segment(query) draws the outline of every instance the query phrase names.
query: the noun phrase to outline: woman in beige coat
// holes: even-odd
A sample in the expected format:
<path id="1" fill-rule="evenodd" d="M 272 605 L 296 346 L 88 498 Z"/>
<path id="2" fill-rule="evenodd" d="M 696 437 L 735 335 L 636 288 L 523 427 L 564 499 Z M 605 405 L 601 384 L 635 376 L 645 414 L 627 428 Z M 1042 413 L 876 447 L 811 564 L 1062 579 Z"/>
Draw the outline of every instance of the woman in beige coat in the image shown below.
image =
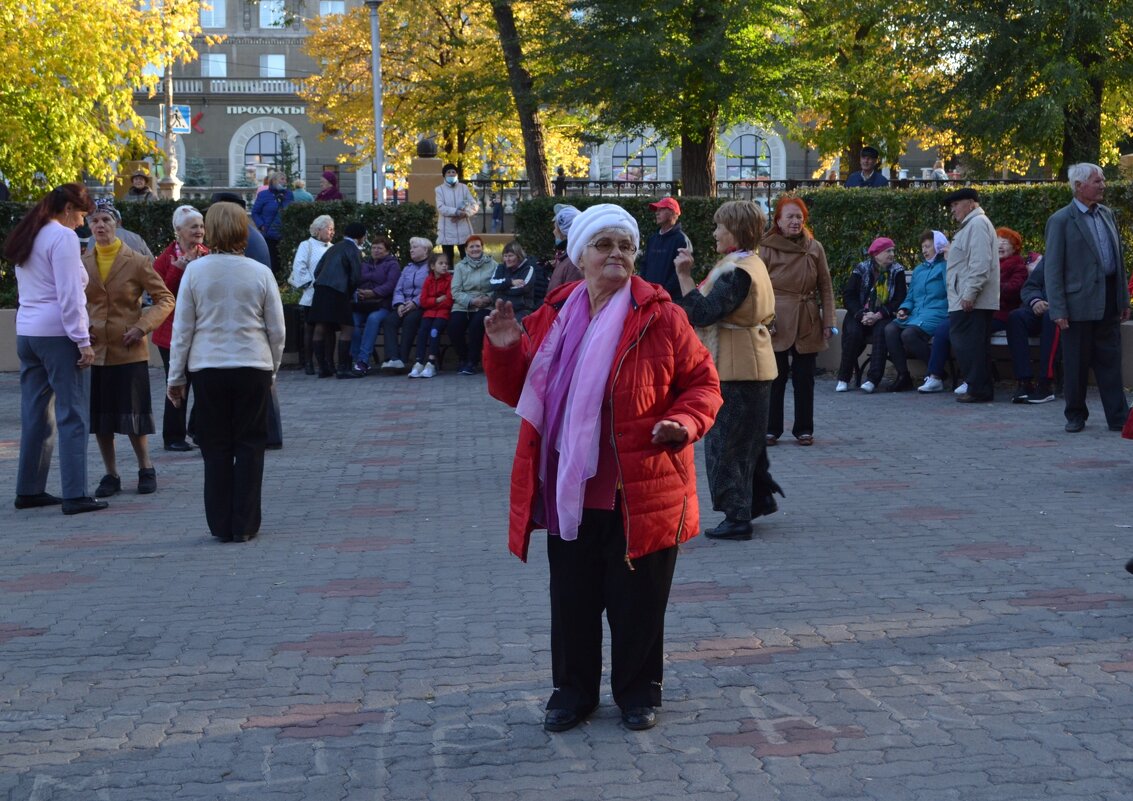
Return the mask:
<path id="1" fill-rule="evenodd" d="M 714 214 L 716 249 L 722 258 L 698 287 L 691 277 L 693 261 L 690 249 L 681 248 L 674 263 L 683 296 L 676 302 L 683 307 L 714 360 L 719 374 L 723 404 L 715 424 L 705 437 L 705 460 L 714 510 L 725 513 L 725 520 L 704 535 L 714 539 L 751 540 L 753 531 L 751 520 L 778 510 L 773 492 L 783 493 L 770 474 L 765 442 L 769 400 L 776 368 L 769 327 L 774 318 L 774 296 L 764 263 L 756 253 L 766 220 L 759 206 L 747 200 L 724 203 Z"/>
<path id="2" fill-rule="evenodd" d="M 156 491 L 156 474 L 148 452 L 147 435 L 155 432 L 150 393 L 147 335 L 156 329 L 173 310 L 175 299 L 153 267 L 153 260 L 130 249 L 116 237 L 118 213 L 107 199 L 100 199 L 87 220 L 95 241 L 95 251 L 84 254 L 83 261 L 88 273 L 86 292 L 92 346 L 95 354 L 91 378 L 90 430 L 96 437 L 106 472 L 96 491 L 96 497 L 110 497 L 121 490 L 121 479 L 117 470 L 114 434 L 127 434 L 138 461 L 138 493 L 147 494 Z M 142 307 L 142 295 L 148 292 L 153 302 L 149 307 Z"/>
<path id="3" fill-rule="evenodd" d="M 784 403 L 787 378 L 790 373 L 794 394 L 794 422 L 791 430 L 800 445 L 813 445 L 814 374 L 818 352 L 827 349 L 827 341 L 833 334 L 835 318 L 832 284 L 824 249 L 807 228 L 808 211 L 804 202 L 796 197 L 783 195 L 776 203 L 771 233 L 761 242 L 759 253 L 766 265 L 775 296 L 775 321 L 772 338 L 778 374 L 772 386 L 766 445 L 775 445 L 784 432 Z"/>

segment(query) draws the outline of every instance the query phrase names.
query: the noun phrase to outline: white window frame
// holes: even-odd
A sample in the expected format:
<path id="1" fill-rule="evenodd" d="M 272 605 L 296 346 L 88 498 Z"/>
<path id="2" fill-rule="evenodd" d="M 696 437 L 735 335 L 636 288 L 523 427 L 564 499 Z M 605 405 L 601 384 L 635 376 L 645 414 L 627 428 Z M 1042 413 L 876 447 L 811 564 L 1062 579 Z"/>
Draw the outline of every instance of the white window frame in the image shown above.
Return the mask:
<path id="1" fill-rule="evenodd" d="M 200 15 L 200 24 L 202 28 L 209 29 L 224 28 L 227 24 L 227 0 L 203 0 Z"/>
<path id="2" fill-rule="evenodd" d="M 285 5 L 285 0 L 259 0 L 259 24 L 260 28 L 271 29 L 276 29 L 285 27 L 286 10 Z"/>
<path id="3" fill-rule="evenodd" d="M 223 53 L 205 53 L 200 55 L 201 76 L 207 78 L 227 78 L 227 55 Z"/>
<path id="4" fill-rule="evenodd" d="M 286 56 L 283 54 L 261 54 L 259 57 L 259 74 L 261 78 L 270 79 L 286 79 Z"/>

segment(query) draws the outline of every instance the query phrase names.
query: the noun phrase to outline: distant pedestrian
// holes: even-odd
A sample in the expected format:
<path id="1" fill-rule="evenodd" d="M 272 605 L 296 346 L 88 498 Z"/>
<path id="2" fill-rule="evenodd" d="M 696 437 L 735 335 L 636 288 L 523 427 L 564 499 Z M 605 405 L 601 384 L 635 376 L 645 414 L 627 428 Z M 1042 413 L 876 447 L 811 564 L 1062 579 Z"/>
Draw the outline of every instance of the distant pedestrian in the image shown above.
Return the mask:
<path id="1" fill-rule="evenodd" d="M 361 279 L 361 249 L 367 230 L 362 222 L 352 222 L 346 225 L 344 239 L 327 250 L 316 267 L 313 298 L 308 319 L 315 327 L 313 346 L 319 366 L 319 378 L 334 376 L 340 379 L 356 378 L 362 375 L 354 371 L 350 353 L 353 325 L 352 296 Z M 335 346 L 335 331 L 338 335 L 337 352 Z"/>
<path id="2" fill-rule="evenodd" d="M 674 197 L 666 197 L 648 205 L 654 213 L 658 229 L 647 241 L 640 268 L 640 275 L 647 281 L 661 285 L 675 301 L 681 297 L 680 283 L 674 265 L 679 249 L 692 249 L 691 242 L 680 226 L 681 207 Z"/>
<path id="3" fill-rule="evenodd" d="M 249 231 L 245 211 L 235 204 L 213 203 L 205 216 L 206 238 L 214 252 L 190 262 L 182 280 L 176 305 L 167 394 L 173 403 L 184 403 L 186 382 L 191 374 L 195 397 L 195 433 L 204 460 L 204 507 L 210 533 L 223 542 L 242 542 L 257 536 L 261 525 L 261 495 L 271 387 L 282 358 L 285 335 L 283 311 L 275 276 L 268 268 L 244 256 Z"/>
<path id="4" fill-rule="evenodd" d="M 302 178 L 298 178 L 292 181 L 294 202 L 313 202 L 315 198 L 311 193 L 306 190 L 306 182 Z"/>
<path id="5" fill-rule="evenodd" d="M 556 176 L 554 180 L 554 197 L 562 197 L 566 195 L 566 191 L 567 181 L 564 168 L 560 165 L 556 171 Z"/>
<path id="6" fill-rule="evenodd" d="M 86 456 L 89 432 L 89 368 L 94 361 L 85 296 L 86 275 L 75 230 L 95 207 L 84 185 L 74 183 L 58 186 L 42 198 L 12 229 L 4 244 L 3 257 L 15 267 L 19 304 L 16 316 L 17 352 L 20 360 L 21 436 L 15 506 L 22 509 L 62 504 L 62 512 L 68 515 L 105 509 L 108 504 L 88 496 Z M 59 442 L 59 464 L 63 499 L 47 493 L 46 483 L 57 434 Z"/>
<path id="7" fill-rule="evenodd" d="M 503 228 L 504 218 L 504 206 L 503 202 L 498 195 L 493 195 L 491 200 L 492 218 L 492 227 L 493 233 L 501 233 Z"/>
<path id="8" fill-rule="evenodd" d="M 333 218 L 328 215 L 320 215 L 314 219 L 309 227 L 309 238 L 298 246 L 293 262 L 290 276 L 288 280 L 290 285 L 303 292 L 298 302 L 303 330 L 300 360 L 307 375 L 316 375 L 313 341 L 314 324 L 309 321 L 309 314 L 314 295 L 315 270 L 320 260 L 330 247 L 335 234 L 335 226 Z"/>
<path id="9" fill-rule="evenodd" d="M 127 191 L 123 197 L 123 201 L 128 202 L 150 202 L 158 199 L 150 187 L 149 183 L 150 177 L 145 171 L 137 170 L 131 175 L 131 186 Z"/>
<path id="10" fill-rule="evenodd" d="M 338 186 L 339 179 L 336 173 L 330 170 L 327 170 L 322 173 L 320 181 L 320 190 L 315 199 L 318 201 L 332 201 L 343 200 L 343 196 Z"/>
<path id="11" fill-rule="evenodd" d="M 546 289 L 543 295 L 545 297 L 564 284 L 582 279 L 582 274 L 578 267 L 571 261 L 568 250 L 569 242 L 569 233 L 574 220 L 579 216 L 580 212 L 576 207 L 566 204 L 556 204 L 554 208 L 553 227 L 555 253 L 553 267 Z"/>
<path id="12" fill-rule="evenodd" d="M 251 214 L 252 220 L 267 242 L 271 269 L 275 274 L 280 275 L 279 252 L 279 244 L 283 234 L 283 223 L 282 216 L 284 209 L 294 201 L 294 195 L 286 186 L 285 176 L 281 173 L 275 173 L 271 178 L 267 191 L 263 191 L 257 195 Z"/>
<path id="13" fill-rule="evenodd" d="M 890 181 L 877 169 L 880 155 L 877 149 L 871 146 L 862 147 L 859 161 L 861 169 L 851 174 L 844 185 L 848 188 L 865 187 L 887 187 Z"/>

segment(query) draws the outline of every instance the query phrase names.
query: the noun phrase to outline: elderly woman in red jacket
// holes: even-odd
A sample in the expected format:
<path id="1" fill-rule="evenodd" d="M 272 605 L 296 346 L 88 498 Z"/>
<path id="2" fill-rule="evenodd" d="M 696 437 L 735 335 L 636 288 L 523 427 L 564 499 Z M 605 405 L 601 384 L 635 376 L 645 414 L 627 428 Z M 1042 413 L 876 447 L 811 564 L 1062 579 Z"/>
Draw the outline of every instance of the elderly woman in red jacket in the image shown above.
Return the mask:
<path id="1" fill-rule="evenodd" d="M 653 727 L 661 700 L 664 615 L 679 545 L 700 531 L 692 444 L 709 430 L 722 403 L 716 369 L 685 316 L 664 291 L 633 275 L 640 231 L 632 216 L 616 205 L 602 204 L 588 208 L 573 223 L 568 255 L 582 270 L 584 280 L 553 291 L 540 308 L 518 324 L 511 304 L 500 299 L 486 322 L 485 370 L 491 395 L 515 408 L 523 419 L 512 475 L 509 541 L 512 553 L 526 561 L 532 529 L 546 529 L 550 576 L 553 693 L 547 705 L 544 729 L 565 732 L 585 719 L 598 705 L 601 670 L 602 614 L 605 609 L 611 628 L 612 690 L 625 726 L 636 731 Z"/>

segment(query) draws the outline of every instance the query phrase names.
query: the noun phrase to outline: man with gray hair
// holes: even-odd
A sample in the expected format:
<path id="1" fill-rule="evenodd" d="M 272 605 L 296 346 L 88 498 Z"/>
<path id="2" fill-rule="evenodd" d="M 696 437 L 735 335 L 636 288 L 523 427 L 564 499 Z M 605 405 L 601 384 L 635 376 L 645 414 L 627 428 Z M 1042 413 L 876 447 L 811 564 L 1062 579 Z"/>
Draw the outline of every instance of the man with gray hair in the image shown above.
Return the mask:
<path id="1" fill-rule="evenodd" d="M 1049 315 L 1061 331 L 1064 375 L 1065 430 L 1070 433 L 1081 432 L 1088 417 L 1086 398 L 1088 371 L 1093 369 L 1106 420 L 1111 431 L 1121 431 L 1130 410 L 1122 384 L 1120 323 L 1129 318 L 1129 296 L 1121 243 L 1111 210 L 1103 204 L 1105 181 L 1101 168 L 1094 164 L 1080 163 L 1069 167 L 1068 178 L 1073 194 L 1072 202 L 1053 214 L 1047 221 L 1044 259 Z"/>

